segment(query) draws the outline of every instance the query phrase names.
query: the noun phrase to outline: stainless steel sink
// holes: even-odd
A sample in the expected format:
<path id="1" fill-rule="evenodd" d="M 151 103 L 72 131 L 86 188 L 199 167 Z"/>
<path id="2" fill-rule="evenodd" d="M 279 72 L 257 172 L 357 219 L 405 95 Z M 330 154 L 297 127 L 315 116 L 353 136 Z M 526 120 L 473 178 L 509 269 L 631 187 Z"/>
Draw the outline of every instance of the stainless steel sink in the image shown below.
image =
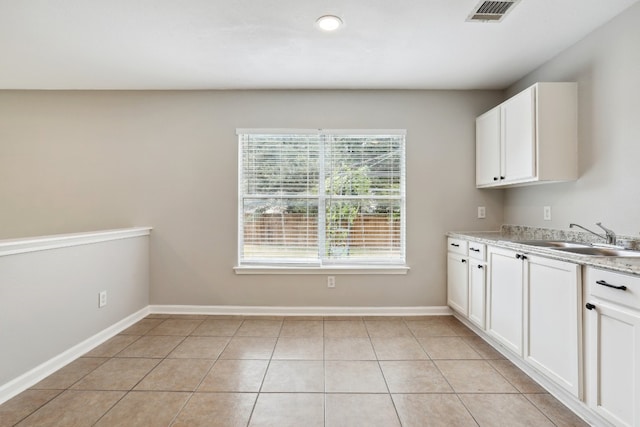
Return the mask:
<path id="1" fill-rule="evenodd" d="M 565 247 L 561 248 L 552 248 L 561 251 L 581 255 L 590 256 L 613 257 L 640 257 L 640 251 L 627 250 L 621 249 L 616 249 L 596 247 Z"/>
<path id="2" fill-rule="evenodd" d="M 516 242 L 521 244 L 547 248 L 564 252 L 587 256 L 608 257 L 640 257 L 640 251 L 628 250 L 593 246 L 589 244 L 569 241 L 549 240 L 521 240 Z"/>
<path id="3" fill-rule="evenodd" d="M 567 241 L 543 240 L 523 240 L 514 242 L 517 243 L 534 246 L 540 247 L 551 248 L 555 249 L 558 248 L 590 248 L 590 244 Z"/>

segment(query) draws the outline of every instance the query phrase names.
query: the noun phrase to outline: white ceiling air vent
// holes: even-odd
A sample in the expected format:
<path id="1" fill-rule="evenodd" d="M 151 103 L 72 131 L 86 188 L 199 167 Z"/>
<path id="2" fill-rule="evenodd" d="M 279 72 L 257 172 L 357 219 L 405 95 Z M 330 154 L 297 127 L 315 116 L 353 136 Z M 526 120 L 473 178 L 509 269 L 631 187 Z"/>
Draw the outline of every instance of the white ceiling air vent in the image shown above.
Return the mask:
<path id="1" fill-rule="evenodd" d="M 520 0 L 502 0 L 500 1 L 480 1 L 467 18 L 467 22 L 500 22 L 505 16 Z"/>

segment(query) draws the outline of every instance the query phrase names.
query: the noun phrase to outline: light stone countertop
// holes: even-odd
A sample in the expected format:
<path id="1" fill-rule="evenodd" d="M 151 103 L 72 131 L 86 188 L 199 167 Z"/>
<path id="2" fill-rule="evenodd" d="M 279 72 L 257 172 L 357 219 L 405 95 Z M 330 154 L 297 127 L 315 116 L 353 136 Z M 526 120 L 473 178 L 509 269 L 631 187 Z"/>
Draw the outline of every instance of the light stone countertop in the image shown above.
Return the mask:
<path id="1" fill-rule="evenodd" d="M 502 231 L 484 232 L 448 232 L 447 236 L 514 250 L 528 254 L 543 256 L 547 258 L 570 262 L 618 272 L 631 274 L 640 276 L 640 257 L 635 258 L 615 257 L 603 257 L 579 255 L 547 248 L 523 244 L 518 242 L 525 240 L 566 240 L 589 243 L 593 242 L 583 233 L 525 227 L 508 225 L 502 227 Z"/>

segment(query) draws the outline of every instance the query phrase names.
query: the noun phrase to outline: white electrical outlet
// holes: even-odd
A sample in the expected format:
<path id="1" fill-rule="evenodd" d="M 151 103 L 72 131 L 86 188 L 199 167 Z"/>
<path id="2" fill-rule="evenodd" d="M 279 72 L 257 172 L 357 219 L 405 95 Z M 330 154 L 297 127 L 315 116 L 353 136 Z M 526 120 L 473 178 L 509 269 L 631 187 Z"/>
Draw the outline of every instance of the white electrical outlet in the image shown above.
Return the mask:
<path id="1" fill-rule="evenodd" d="M 336 283 L 335 282 L 335 276 L 328 276 L 327 279 L 327 287 L 330 288 L 335 288 Z"/>
<path id="2" fill-rule="evenodd" d="M 543 219 L 546 221 L 550 221 L 551 219 L 551 206 L 544 206 L 543 211 Z"/>
<path id="3" fill-rule="evenodd" d="M 107 291 L 102 291 L 100 292 L 99 293 L 99 303 L 98 307 L 101 308 L 107 305 Z"/>
<path id="4" fill-rule="evenodd" d="M 486 210 L 484 206 L 479 206 L 477 209 L 477 218 L 482 219 L 486 218 Z"/>

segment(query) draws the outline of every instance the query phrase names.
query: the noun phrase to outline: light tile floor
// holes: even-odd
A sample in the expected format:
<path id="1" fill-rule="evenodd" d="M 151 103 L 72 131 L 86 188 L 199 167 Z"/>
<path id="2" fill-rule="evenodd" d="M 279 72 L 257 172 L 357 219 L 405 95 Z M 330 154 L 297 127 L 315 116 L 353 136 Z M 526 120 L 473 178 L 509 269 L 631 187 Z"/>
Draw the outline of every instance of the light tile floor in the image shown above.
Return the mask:
<path id="1" fill-rule="evenodd" d="M 402 426 L 585 426 L 583 422 L 516 367 L 457 320 L 451 316 L 394 318 L 370 317 L 260 317 L 151 315 L 0 406 L 0 426 L 274 426 L 381 427 Z"/>

